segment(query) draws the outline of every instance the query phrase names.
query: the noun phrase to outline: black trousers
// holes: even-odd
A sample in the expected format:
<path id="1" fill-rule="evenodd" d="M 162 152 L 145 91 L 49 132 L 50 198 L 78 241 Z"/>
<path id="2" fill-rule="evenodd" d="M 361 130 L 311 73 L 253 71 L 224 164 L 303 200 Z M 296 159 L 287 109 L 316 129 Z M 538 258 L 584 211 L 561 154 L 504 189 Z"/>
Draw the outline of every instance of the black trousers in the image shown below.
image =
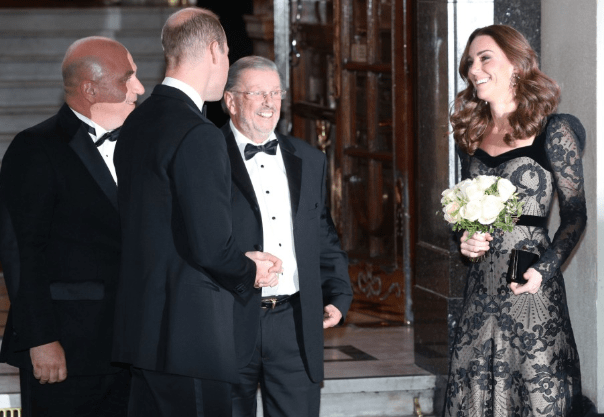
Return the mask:
<path id="1" fill-rule="evenodd" d="M 116 373 L 110 374 L 87 376 L 72 376 L 68 375 L 65 381 L 52 384 L 40 384 L 38 380 L 34 378 L 32 371 L 21 369 L 20 374 L 22 417 L 126 417 L 130 387 L 130 371 L 125 369 Z"/>
<path id="2" fill-rule="evenodd" d="M 231 417 L 231 384 L 224 382 L 201 379 L 146 370 L 133 367 L 130 400 L 128 411 L 128 417 Z"/>
<path id="3" fill-rule="evenodd" d="M 251 361 L 247 366 L 239 370 L 241 383 L 233 386 L 233 417 L 255 417 L 257 406 L 256 398 L 258 386 L 260 383 L 264 417 L 319 417 L 321 383 L 314 383 L 308 376 L 302 355 L 303 345 L 301 330 L 301 317 L 300 298 L 271 309 L 260 308 L 260 324 L 256 342 L 256 347 Z"/>

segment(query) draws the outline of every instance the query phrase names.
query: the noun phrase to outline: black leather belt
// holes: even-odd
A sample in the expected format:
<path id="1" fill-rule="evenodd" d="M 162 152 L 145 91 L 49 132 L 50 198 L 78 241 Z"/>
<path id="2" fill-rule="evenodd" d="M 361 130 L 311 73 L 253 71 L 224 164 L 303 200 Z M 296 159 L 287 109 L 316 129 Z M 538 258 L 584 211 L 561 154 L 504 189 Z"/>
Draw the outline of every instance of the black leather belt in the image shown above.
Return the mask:
<path id="1" fill-rule="evenodd" d="M 278 306 L 289 302 L 294 299 L 299 297 L 299 291 L 291 295 L 281 295 L 275 296 L 263 297 L 261 301 L 261 308 L 268 308 L 273 309 Z"/>
<path id="2" fill-rule="evenodd" d="M 547 228 L 547 222 L 548 218 L 546 217 L 527 215 L 521 215 L 515 225 L 524 226 L 531 226 L 536 227 Z"/>

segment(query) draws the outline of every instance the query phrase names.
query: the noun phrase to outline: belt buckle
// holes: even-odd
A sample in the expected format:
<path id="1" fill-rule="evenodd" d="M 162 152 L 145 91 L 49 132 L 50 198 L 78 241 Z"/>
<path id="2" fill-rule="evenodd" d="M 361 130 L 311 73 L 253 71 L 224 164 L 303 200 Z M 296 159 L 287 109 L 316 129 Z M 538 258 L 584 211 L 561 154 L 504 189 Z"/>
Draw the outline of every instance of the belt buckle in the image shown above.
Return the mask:
<path id="1" fill-rule="evenodd" d="M 276 306 L 277 300 L 278 302 L 277 298 L 271 298 L 263 300 L 265 302 L 269 302 L 273 305 L 269 308 L 271 309 L 274 309 Z"/>

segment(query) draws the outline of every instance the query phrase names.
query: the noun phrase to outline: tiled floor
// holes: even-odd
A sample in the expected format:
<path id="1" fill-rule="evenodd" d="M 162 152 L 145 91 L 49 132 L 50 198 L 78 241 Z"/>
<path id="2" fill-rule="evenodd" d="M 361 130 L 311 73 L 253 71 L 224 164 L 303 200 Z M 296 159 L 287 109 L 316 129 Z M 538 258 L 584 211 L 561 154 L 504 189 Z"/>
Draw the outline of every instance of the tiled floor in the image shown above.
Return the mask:
<path id="1" fill-rule="evenodd" d="M 350 311 L 347 318 L 348 325 L 326 330 L 325 335 L 325 380 L 322 392 L 321 416 L 390 416 L 417 415 L 413 412 L 415 400 L 419 401 L 424 412 L 430 414 L 433 410 L 433 391 L 435 380 L 433 375 L 414 364 L 413 339 L 413 327 L 385 321 Z"/>
<path id="2" fill-rule="evenodd" d="M 370 377 L 424 375 L 431 375 L 414 364 L 413 343 L 413 328 L 409 326 L 376 326 L 366 327 L 356 320 L 355 324 L 351 324 L 326 330 L 325 335 L 325 374 L 328 379 Z"/>

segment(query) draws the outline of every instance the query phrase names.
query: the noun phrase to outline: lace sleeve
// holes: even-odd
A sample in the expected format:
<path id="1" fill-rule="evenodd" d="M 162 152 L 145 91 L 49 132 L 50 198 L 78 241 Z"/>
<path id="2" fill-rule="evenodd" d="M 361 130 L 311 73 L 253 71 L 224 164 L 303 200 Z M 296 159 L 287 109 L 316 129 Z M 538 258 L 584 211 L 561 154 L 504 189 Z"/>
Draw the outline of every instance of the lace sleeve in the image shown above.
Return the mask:
<path id="1" fill-rule="evenodd" d="M 579 120 L 569 115 L 557 115 L 550 118 L 546 128 L 546 136 L 545 151 L 553 172 L 560 210 L 560 225 L 551 243 L 534 268 L 542 274 L 543 282 L 550 280 L 567 259 L 579 240 L 585 228 L 587 219 L 582 161 L 581 154 L 585 138 L 585 132 Z"/>

